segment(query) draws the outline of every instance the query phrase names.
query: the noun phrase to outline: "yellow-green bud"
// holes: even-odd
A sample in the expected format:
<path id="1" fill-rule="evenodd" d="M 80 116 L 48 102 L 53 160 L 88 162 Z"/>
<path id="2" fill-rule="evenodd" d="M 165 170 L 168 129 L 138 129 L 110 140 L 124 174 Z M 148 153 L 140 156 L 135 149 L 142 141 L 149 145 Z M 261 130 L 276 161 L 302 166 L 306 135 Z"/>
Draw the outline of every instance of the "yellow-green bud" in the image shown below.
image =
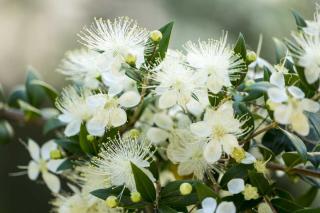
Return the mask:
<path id="1" fill-rule="evenodd" d="M 94 136 L 92 135 L 87 135 L 87 137 L 86 137 L 88 141 L 92 142 L 94 140 Z"/>
<path id="2" fill-rule="evenodd" d="M 137 139 L 140 135 L 140 131 L 137 129 L 133 129 L 129 131 L 129 136 L 134 139 Z"/>
<path id="3" fill-rule="evenodd" d="M 254 166 L 256 170 L 258 173 L 263 173 L 264 175 L 267 171 L 266 164 L 266 162 L 259 160 L 257 160 L 254 164 Z"/>
<path id="4" fill-rule="evenodd" d="M 138 192 L 131 192 L 130 198 L 132 202 L 136 203 L 140 202 L 142 198 L 141 199 L 141 194 Z"/>
<path id="5" fill-rule="evenodd" d="M 126 63 L 133 66 L 134 65 L 135 65 L 137 58 L 136 56 L 130 53 L 126 55 L 125 60 Z"/>
<path id="6" fill-rule="evenodd" d="M 242 192 L 244 196 L 245 200 L 258 199 L 259 197 L 258 191 L 257 188 L 249 184 L 246 184 L 245 187 L 244 191 Z"/>
<path id="7" fill-rule="evenodd" d="M 232 152 L 231 155 L 232 158 L 238 163 L 240 163 L 244 158 L 245 160 L 245 154 L 246 154 L 244 149 L 241 147 L 235 147 Z"/>
<path id="8" fill-rule="evenodd" d="M 50 158 L 53 159 L 61 159 L 62 158 L 62 154 L 60 150 L 57 149 L 55 150 L 50 151 Z"/>
<path id="9" fill-rule="evenodd" d="M 116 196 L 109 196 L 108 198 L 107 196 L 106 202 L 105 200 L 107 206 L 110 208 L 114 208 L 118 206 L 118 201 Z"/>
<path id="10" fill-rule="evenodd" d="M 150 31 L 150 36 L 151 40 L 155 42 L 159 42 L 162 38 L 162 33 L 160 31 L 156 30 L 155 30 L 151 32 Z"/>
<path id="11" fill-rule="evenodd" d="M 256 53 L 253 51 L 248 51 L 248 52 L 246 56 L 246 60 L 251 63 L 252 62 L 256 61 L 257 57 Z"/>
<path id="12" fill-rule="evenodd" d="M 192 191 L 192 185 L 189 183 L 185 183 L 187 182 L 183 183 L 182 183 L 179 188 L 181 195 L 187 195 L 191 193 Z"/>

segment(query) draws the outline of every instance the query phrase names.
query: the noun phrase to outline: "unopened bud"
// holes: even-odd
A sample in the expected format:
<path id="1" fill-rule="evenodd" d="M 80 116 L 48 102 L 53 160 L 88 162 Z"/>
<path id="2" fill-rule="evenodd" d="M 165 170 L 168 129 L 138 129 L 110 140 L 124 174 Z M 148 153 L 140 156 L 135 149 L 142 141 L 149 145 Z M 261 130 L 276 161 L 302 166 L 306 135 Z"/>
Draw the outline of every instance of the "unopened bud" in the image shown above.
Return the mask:
<path id="1" fill-rule="evenodd" d="M 132 202 L 136 203 L 141 201 L 141 194 L 138 192 L 131 192 L 131 194 L 130 198 Z"/>
<path id="2" fill-rule="evenodd" d="M 92 135 L 87 135 L 87 137 L 86 137 L 88 141 L 92 142 L 94 140 L 94 136 Z"/>
<path id="3" fill-rule="evenodd" d="M 190 183 L 184 182 L 186 183 L 182 183 L 179 188 L 181 195 L 187 195 L 191 193 L 192 191 L 192 185 Z"/>
<path id="4" fill-rule="evenodd" d="M 133 129 L 129 131 L 129 136 L 134 139 L 137 139 L 140 135 L 140 131 L 137 129 Z"/>
<path id="5" fill-rule="evenodd" d="M 160 31 L 156 30 L 155 30 L 151 32 L 150 31 L 150 36 L 151 40 L 155 42 L 159 42 L 162 38 L 162 33 Z"/>
<path id="6" fill-rule="evenodd" d="M 109 196 L 108 198 L 107 196 L 106 202 L 105 200 L 107 206 L 110 208 L 114 208 L 118 206 L 118 201 L 116 196 Z"/>
<path id="7" fill-rule="evenodd" d="M 246 60 L 250 63 L 254 62 L 255 60 L 256 62 L 257 57 L 256 53 L 253 51 L 248 51 L 247 55 L 246 56 Z"/>
<path id="8" fill-rule="evenodd" d="M 55 150 L 50 151 L 50 158 L 53 159 L 61 159 L 62 158 L 62 154 L 60 150 L 57 149 Z"/>
<path id="9" fill-rule="evenodd" d="M 254 164 L 254 166 L 257 172 L 260 173 L 265 174 L 267 171 L 266 164 L 267 163 L 259 160 L 257 160 Z"/>
<path id="10" fill-rule="evenodd" d="M 126 63 L 132 66 L 135 65 L 137 58 L 136 56 L 130 53 L 126 55 L 125 60 Z"/>
<path id="11" fill-rule="evenodd" d="M 246 156 L 245 150 L 241 147 L 235 147 L 232 152 L 231 155 L 232 158 L 238 163 L 240 163 L 244 158 L 245 160 L 245 154 Z"/>

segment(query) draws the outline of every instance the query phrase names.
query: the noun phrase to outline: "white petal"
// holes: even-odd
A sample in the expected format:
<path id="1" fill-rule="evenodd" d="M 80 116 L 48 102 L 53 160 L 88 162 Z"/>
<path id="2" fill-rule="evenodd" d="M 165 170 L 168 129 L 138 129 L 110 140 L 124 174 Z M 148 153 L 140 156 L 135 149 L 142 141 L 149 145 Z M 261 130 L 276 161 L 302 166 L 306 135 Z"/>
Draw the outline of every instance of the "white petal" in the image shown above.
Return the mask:
<path id="1" fill-rule="evenodd" d="M 119 100 L 119 104 L 124 107 L 128 108 L 136 106 L 140 102 L 141 98 L 139 93 L 134 91 L 130 91 L 126 92 L 120 96 Z"/>
<path id="2" fill-rule="evenodd" d="M 301 99 L 305 97 L 305 95 L 303 91 L 299 88 L 294 86 L 289 86 L 288 89 L 289 93 L 294 97 L 298 99 Z"/>
<path id="3" fill-rule="evenodd" d="M 171 117 L 164 113 L 159 113 L 155 114 L 155 115 L 153 120 L 155 124 L 159 127 L 163 128 L 164 129 L 171 129 L 173 126 L 173 122 Z"/>
<path id="4" fill-rule="evenodd" d="M 55 193 L 58 193 L 60 189 L 60 181 L 58 177 L 48 172 L 43 172 L 42 175 L 44 181 L 50 190 Z"/>
<path id="5" fill-rule="evenodd" d="M 289 108 L 287 105 L 279 105 L 275 108 L 274 113 L 274 117 L 277 122 L 281 124 L 289 124 L 291 115 L 292 115 L 292 111 L 290 106 Z"/>
<path id="6" fill-rule="evenodd" d="M 156 128 L 152 127 L 148 130 L 147 135 L 147 137 L 152 143 L 156 144 L 160 144 L 160 143 L 165 141 L 169 137 L 169 133 L 159 128 Z"/>
<path id="7" fill-rule="evenodd" d="M 234 135 L 230 134 L 226 134 L 221 140 L 221 143 L 223 147 L 223 151 L 227 153 L 229 155 L 231 154 L 234 149 L 234 148 L 239 146 L 237 139 Z"/>
<path id="8" fill-rule="evenodd" d="M 306 116 L 303 112 L 296 112 L 295 114 L 294 112 L 291 118 L 291 121 L 292 129 L 298 133 L 299 134 L 303 136 L 307 136 L 309 133 L 309 124 L 308 120 Z"/>
<path id="9" fill-rule="evenodd" d="M 38 161 L 39 161 L 40 157 L 40 149 L 39 145 L 36 142 L 31 139 L 29 139 L 28 142 L 28 150 L 33 160 Z"/>
<path id="10" fill-rule="evenodd" d="M 209 128 L 207 122 L 201 121 L 200 122 L 194 123 L 193 122 L 190 126 L 191 133 L 192 132 L 196 135 L 200 137 L 206 137 L 210 135 L 211 131 L 210 126 Z"/>
<path id="11" fill-rule="evenodd" d="M 215 78 L 217 77 L 212 75 L 208 78 L 207 85 L 208 88 L 212 93 L 217 94 L 222 89 L 223 85 L 222 79 Z"/>
<path id="12" fill-rule="evenodd" d="M 186 106 L 189 112 L 190 112 L 194 115 L 196 116 L 200 116 L 203 112 L 204 110 L 204 106 L 203 108 L 202 104 L 197 101 L 193 99 L 191 99 L 187 104 Z"/>
<path id="13" fill-rule="evenodd" d="M 217 209 L 216 213 L 236 213 L 236 208 L 233 202 L 228 202 L 224 201 L 222 202 L 221 202 L 217 208 Z"/>
<path id="14" fill-rule="evenodd" d="M 284 88 L 285 86 L 285 81 L 283 73 L 279 72 L 273 72 L 271 76 L 270 77 L 270 83 L 280 88 Z"/>
<path id="15" fill-rule="evenodd" d="M 49 170 L 54 173 L 55 173 L 59 172 L 57 170 L 60 165 L 66 160 L 64 159 L 58 159 L 56 160 L 50 160 L 47 162 L 47 166 L 48 170 Z"/>
<path id="16" fill-rule="evenodd" d="M 230 180 L 227 185 L 228 189 L 229 192 L 233 194 L 237 194 L 241 192 L 245 189 L 244 180 L 240 178 L 236 178 L 231 180 Z"/>
<path id="17" fill-rule="evenodd" d="M 32 180 L 36 180 L 39 174 L 40 170 L 39 171 L 39 166 L 36 162 L 32 161 L 30 161 L 28 167 L 28 177 Z"/>
<path id="18" fill-rule="evenodd" d="M 95 136 L 102 136 L 104 134 L 106 126 L 106 121 L 103 119 L 93 118 L 86 123 L 86 127 L 89 134 Z"/>
<path id="19" fill-rule="evenodd" d="M 41 158 L 45 160 L 51 159 L 50 158 L 50 152 L 53 150 L 57 149 L 58 145 L 52 140 L 49 141 L 42 145 L 41 150 Z"/>
<path id="20" fill-rule="evenodd" d="M 280 89 L 275 87 L 271 88 L 269 88 L 267 92 L 268 94 L 268 96 L 271 101 L 276 103 L 280 103 L 285 101 L 289 98 L 288 97 L 285 90 L 284 89 Z"/>
<path id="21" fill-rule="evenodd" d="M 110 122 L 113 127 L 118 127 L 126 123 L 127 119 L 127 117 L 126 113 L 123 109 L 119 108 L 115 108 L 115 110 L 114 108 L 110 114 Z"/>
<path id="22" fill-rule="evenodd" d="M 256 160 L 256 158 L 251 154 L 247 152 L 245 153 L 245 157 L 241 162 L 241 163 L 246 164 L 251 164 L 255 162 Z"/>
<path id="23" fill-rule="evenodd" d="M 319 76 L 319 72 L 317 68 L 309 69 L 306 68 L 304 72 L 305 76 L 306 79 L 309 84 L 312 84 L 318 80 Z"/>
<path id="24" fill-rule="evenodd" d="M 92 95 L 88 97 L 87 96 L 86 103 L 90 108 L 98 108 L 103 107 L 106 103 L 107 100 L 105 94 L 95 94 L 97 95 Z"/>
<path id="25" fill-rule="evenodd" d="M 212 163 L 214 163 L 219 160 L 222 154 L 222 147 L 220 143 L 216 141 L 211 141 L 205 146 L 204 151 L 204 153 L 203 154 L 206 161 L 211 164 Z"/>
<path id="26" fill-rule="evenodd" d="M 78 132 L 79 134 L 81 124 L 81 120 L 75 120 L 71 122 L 66 126 L 64 133 L 67 137 L 73 136 L 77 134 Z"/>
<path id="27" fill-rule="evenodd" d="M 304 99 L 301 101 L 301 105 L 303 109 L 303 110 L 311 112 L 315 112 L 314 113 L 318 111 L 319 111 L 320 106 L 319 103 L 315 102 L 315 101 L 308 99 Z"/>
<path id="28" fill-rule="evenodd" d="M 73 119 L 72 115 L 68 113 L 64 114 L 62 114 L 58 116 L 58 118 L 61 122 L 68 123 L 72 121 Z"/>
<path id="29" fill-rule="evenodd" d="M 173 106 L 177 103 L 177 95 L 175 91 L 171 90 L 165 92 L 160 96 L 159 101 L 159 107 L 160 109 L 164 109 L 169 108 Z"/>
<path id="30" fill-rule="evenodd" d="M 217 204 L 216 200 L 215 199 L 211 197 L 208 197 L 204 199 L 201 203 L 203 212 L 206 213 L 213 213 L 215 211 Z"/>

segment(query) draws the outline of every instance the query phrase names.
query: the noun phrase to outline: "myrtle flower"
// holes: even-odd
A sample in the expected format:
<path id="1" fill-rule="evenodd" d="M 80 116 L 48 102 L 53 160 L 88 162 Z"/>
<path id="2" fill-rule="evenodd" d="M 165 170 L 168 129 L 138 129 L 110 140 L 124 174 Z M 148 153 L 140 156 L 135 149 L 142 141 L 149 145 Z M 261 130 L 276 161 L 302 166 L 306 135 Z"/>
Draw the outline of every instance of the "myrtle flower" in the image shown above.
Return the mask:
<path id="1" fill-rule="evenodd" d="M 27 167 L 22 166 L 19 168 L 26 168 L 28 173 L 28 177 L 32 180 L 36 180 L 40 173 L 45 183 L 52 192 L 58 193 L 60 189 L 60 181 L 58 177 L 53 173 L 56 173 L 59 166 L 63 161 L 63 159 L 56 160 L 50 159 L 50 152 L 58 148 L 57 144 L 52 141 L 49 141 L 42 145 L 41 149 L 38 144 L 29 138 L 27 148 L 29 152 L 32 159 L 29 163 Z"/>
<path id="2" fill-rule="evenodd" d="M 309 124 L 307 116 L 303 113 L 306 111 L 313 112 L 317 112 L 320 107 L 318 103 L 312 100 L 305 98 L 305 95 L 301 89 L 297 87 L 293 86 L 286 87 L 285 84 L 284 75 L 280 72 L 274 72 L 270 78 L 270 83 L 274 85 L 274 87 L 268 89 L 267 93 L 269 98 L 268 103 L 270 107 L 274 112 L 274 118 L 276 122 L 286 125 L 290 125 L 294 131 L 301 135 L 306 136 L 309 132 Z"/>
<path id="3" fill-rule="evenodd" d="M 198 209 L 197 212 L 198 213 L 236 213 L 236 208 L 233 202 L 229 202 L 225 201 L 221 202 L 217 207 L 217 200 L 211 197 L 208 197 L 201 201 L 201 203 L 202 209 Z"/>
<path id="4" fill-rule="evenodd" d="M 232 102 L 229 101 L 222 104 L 219 108 L 215 110 L 208 108 L 205 113 L 204 120 L 191 124 L 190 127 L 191 131 L 196 135 L 200 137 L 206 138 L 208 142 L 204 150 L 204 157 L 209 163 L 213 163 L 219 160 L 223 152 L 224 152 L 230 155 L 235 148 L 239 146 L 237 139 L 238 136 L 244 134 L 244 130 L 241 128 L 242 124 L 239 120 L 234 117 L 234 111 L 232 106 Z"/>
<path id="5" fill-rule="evenodd" d="M 123 210 L 118 208 L 114 209 L 112 209 L 108 207 L 107 206 L 103 200 L 99 199 L 90 199 L 87 195 L 82 193 L 79 189 L 73 186 L 69 188 L 71 188 L 73 192 L 72 194 L 55 194 L 55 198 L 54 199 L 51 203 L 53 207 L 52 212 L 55 213 L 118 213 L 123 212 Z"/>
<path id="6" fill-rule="evenodd" d="M 115 96 L 111 96 L 107 94 L 103 94 L 101 93 L 89 96 L 87 99 L 87 104 L 91 109 L 95 111 L 95 113 L 92 117 L 86 124 L 87 129 L 90 134 L 96 136 L 102 136 L 104 133 L 106 128 L 114 127 L 118 127 L 122 125 L 127 121 L 127 117 L 126 112 L 123 108 L 130 108 L 136 106 L 140 101 L 140 96 L 138 92 L 132 91 L 127 91 L 118 98 Z"/>
<path id="7" fill-rule="evenodd" d="M 306 80 L 309 84 L 315 83 L 319 78 L 320 76 L 320 54 L 318 50 L 319 50 L 320 46 L 320 37 L 318 36 L 310 36 L 302 34 L 293 34 L 293 36 L 297 44 L 298 45 L 292 45 L 293 51 L 292 50 L 292 55 L 297 59 L 298 63 L 299 66 L 304 67 L 304 72 Z"/>
<path id="8" fill-rule="evenodd" d="M 101 152 L 92 160 L 92 164 L 96 167 L 96 171 L 101 175 L 106 175 L 110 180 L 111 185 L 115 186 L 119 186 L 124 185 L 132 191 L 136 191 L 136 187 L 131 165 L 132 163 L 139 168 L 153 181 L 155 180 L 150 171 L 145 168 L 150 166 L 149 160 L 152 156 L 150 149 L 152 145 L 144 141 L 138 141 L 128 138 L 120 138 L 114 139 L 107 142 L 103 144 L 101 148 Z"/>
<path id="9" fill-rule="evenodd" d="M 75 82 L 83 84 L 86 88 L 95 89 L 99 87 L 100 81 L 97 79 L 105 72 L 109 65 L 109 61 L 101 54 L 95 51 L 90 50 L 83 48 L 81 49 L 67 52 L 66 57 L 62 62 L 58 70 L 61 73 L 65 75 L 70 79 Z"/>
<path id="10" fill-rule="evenodd" d="M 90 28 L 85 27 L 79 36 L 82 40 L 82 43 L 86 45 L 90 49 L 101 52 L 104 54 L 113 58 L 113 70 L 120 70 L 122 62 L 124 64 L 129 57 L 135 59 L 135 64 L 138 68 L 144 61 L 144 51 L 148 52 L 149 50 L 147 43 L 149 36 L 149 32 L 145 29 L 141 28 L 137 25 L 136 21 L 132 20 L 127 17 L 121 17 L 117 18 L 113 21 L 110 20 L 96 19 Z"/>
<path id="11" fill-rule="evenodd" d="M 146 135 L 149 140 L 154 144 L 160 144 L 168 139 L 170 135 L 170 130 L 172 130 L 174 123 L 172 119 L 168 114 L 164 112 L 160 112 L 155 114 L 153 119 L 153 123 L 157 125 L 157 127 L 153 127 L 149 128 Z"/>
<path id="12" fill-rule="evenodd" d="M 302 29 L 304 33 L 305 33 L 312 36 L 319 36 L 320 34 L 320 20 L 319 11 L 320 7 L 319 4 L 316 4 L 316 12 L 314 14 L 314 20 L 306 20 L 306 22 L 307 26 Z"/>
<path id="13" fill-rule="evenodd" d="M 159 108 L 163 109 L 172 107 L 177 104 L 185 108 L 187 103 L 191 101 L 197 92 L 204 90 L 205 84 L 206 76 L 199 72 L 195 72 L 186 66 L 175 56 L 170 56 L 170 54 L 155 68 L 154 73 L 153 80 L 158 83 L 155 89 L 155 93 L 160 96 L 159 101 Z"/>
<path id="14" fill-rule="evenodd" d="M 180 176 L 194 175 L 198 179 L 203 179 L 205 173 L 214 167 L 207 162 L 203 155 L 203 151 L 206 146 L 206 141 L 202 139 L 202 140 L 194 135 L 189 131 L 181 129 L 182 130 L 175 130 L 172 134 L 169 139 L 170 142 L 167 148 L 167 156 L 174 164 L 178 164 L 178 171 L 177 171 Z"/>
<path id="15" fill-rule="evenodd" d="M 238 79 L 241 72 L 245 65 L 244 61 L 237 55 L 233 51 L 227 44 L 227 32 L 218 40 L 209 39 L 208 41 L 200 41 L 197 43 L 189 42 L 188 41 L 184 47 L 187 53 L 187 61 L 191 67 L 195 68 L 199 72 L 203 73 L 207 77 L 206 81 L 206 85 L 209 90 L 213 93 L 217 93 L 221 90 L 223 86 L 227 87 L 231 87 L 231 80 Z"/>
<path id="16" fill-rule="evenodd" d="M 64 132 L 67 137 L 75 135 L 80 132 L 80 128 L 82 123 L 88 121 L 92 116 L 94 112 L 92 107 L 88 106 L 86 98 L 93 94 L 89 91 L 83 91 L 77 92 L 74 87 L 69 87 L 63 90 L 61 98 L 57 100 L 56 104 L 57 108 L 61 111 L 62 114 L 58 116 L 59 120 L 67 124 Z"/>

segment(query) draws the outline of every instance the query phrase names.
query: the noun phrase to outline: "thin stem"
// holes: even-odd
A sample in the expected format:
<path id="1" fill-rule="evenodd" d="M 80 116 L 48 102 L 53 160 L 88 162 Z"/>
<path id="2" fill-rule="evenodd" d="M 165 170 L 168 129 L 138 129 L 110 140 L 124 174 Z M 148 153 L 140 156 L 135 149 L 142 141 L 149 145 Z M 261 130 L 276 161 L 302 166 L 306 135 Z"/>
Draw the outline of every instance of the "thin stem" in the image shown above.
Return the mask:
<path id="1" fill-rule="evenodd" d="M 240 142 L 240 144 L 244 144 L 248 142 L 253 138 L 261 134 L 262 133 L 267 131 L 273 128 L 277 127 L 277 123 L 275 122 L 273 122 L 263 128 L 253 133 L 247 137 L 247 138 Z"/>
<path id="2" fill-rule="evenodd" d="M 43 126 L 45 123 L 46 121 L 47 120 L 41 117 L 28 120 L 25 118 L 24 113 L 19 110 L 7 108 L 3 107 L 5 108 L 0 109 L 0 119 L 4 119 L 15 123 L 26 123 L 38 126 Z"/>
<path id="3" fill-rule="evenodd" d="M 278 170 L 294 174 L 298 174 L 307 176 L 311 177 L 320 178 L 320 172 L 318 171 L 302 168 L 291 168 L 285 167 L 281 165 L 272 162 L 268 162 L 270 163 L 267 163 L 267 168 L 271 170 Z"/>
<path id="4" fill-rule="evenodd" d="M 315 94 L 312 98 L 312 100 L 316 101 L 320 99 L 320 93 Z"/>
<path id="5" fill-rule="evenodd" d="M 271 209 L 273 213 L 277 213 L 277 212 L 270 201 L 268 197 L 264 196 L 264 199 L 267 204 L 268 204 Z"/>

